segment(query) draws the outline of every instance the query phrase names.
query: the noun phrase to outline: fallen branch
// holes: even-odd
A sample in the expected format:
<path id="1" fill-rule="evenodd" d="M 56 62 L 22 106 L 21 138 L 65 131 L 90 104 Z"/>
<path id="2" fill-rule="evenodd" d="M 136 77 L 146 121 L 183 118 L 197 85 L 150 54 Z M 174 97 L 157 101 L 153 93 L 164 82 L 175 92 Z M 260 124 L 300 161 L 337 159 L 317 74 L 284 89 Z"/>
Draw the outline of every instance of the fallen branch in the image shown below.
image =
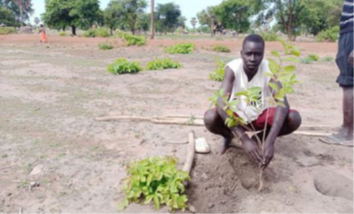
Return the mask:
<path id="1" fill-rule="evenodd" d="M 187 155 L 184 166 L 183 166 L 182 170 L 190 174 L 194 158 L 195 152 L 195 144 L 194 133 L 195 132 L 191 131 L 188 136 L 188 142 L 189 142 Z"/>

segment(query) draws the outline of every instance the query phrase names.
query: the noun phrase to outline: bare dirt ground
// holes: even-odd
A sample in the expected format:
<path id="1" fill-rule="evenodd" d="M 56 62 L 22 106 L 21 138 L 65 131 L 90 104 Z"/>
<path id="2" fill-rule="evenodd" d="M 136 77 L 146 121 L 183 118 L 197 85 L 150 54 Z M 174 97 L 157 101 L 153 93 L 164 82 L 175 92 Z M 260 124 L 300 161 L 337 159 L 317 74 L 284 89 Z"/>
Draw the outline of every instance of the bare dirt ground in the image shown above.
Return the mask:
<path id="1" fill-rule="evenodd" d="M 231 60 L 239 55 L 241 40 L 227 41 L 203 40 L 193 41 L 199 49 L 191 55 L 173 55 L 169 57 L 180 61 L 184 67 L 178 70 L 150 71 L 132 75 L 115 76 L 107 73 L 107 65 L 121 56 L 144 64 L 155 57 L 167 56 L 163 51 L 163 46 L 179 42 L 175 40 L 157 40 L 144 47 L 123 47 L 121 42 L 115 42 L 116 48 L 109 51 L 98 50 L 97 44 L 108 39 L 94 39 L 63 37 L 50 37 L 50 44 L 40 44 L 36 35 L 0 36 L 0 213 L 21 212 L 25 213 L 58 212 L 85 213 L 89 212 L 110 213 L 118 212 L 116 207 L 122 197 L 120 180 L 126 176 L 125 166 L 132 161 L 151 156 L 173 155 L 179 158 L 180 166 L 183 164 L 187 149 L 187 145 L 167 145 L 166 141 L 187 139 L 188 132 L 193 129 L 198 137 L 205 137 L 214 150 L 222 139 L 211 134 L 203 127 L 152 124 L 147 122 L 98 122 L 94 118 L 108 114 L 148 116 L 176 114 L 203 115 L 210 105 L 208 99 L 221 84 L 210 81 L 207 76 L 213 71 L 216 58 Z M 239 148 L 230 148 L 223 157 L 214 154 L 197 155 L 192 175 L 192 183 L 188 191 L 189 204 L 194 206 L 197 212 L 213 213 L 217 212 L 242 213 L 353 213 L 353 148 L 327 145 L 320 142 L 318 137 L 314 137 L 295 134 L 279 138 L 276 143 L 276 156 L 265 172 L 265 188 L 259 194 L 253 186 L 258 177 L 258 169 Z M 296 94 L 289 97 L 291 108 L 297 109 L 302 115 L 304 125 L 327 125 L 335 128 L 342 124 L 341 105 L 342 92 L 335 82 L 338 71 L 334 61 L 298 65 L 298 78 L 304 82 L 296 87 Z M 321 57 L 328 56 L 335 57 L 337 47 L 336 43 L 297 43 L 304 55 L 315 53 Z M 231 54 L 219 54 L 207 50 L 214 44 L 225 44 L 233 50 Z M 132 204 L 124 212 L 155 212 L 152 207 Z M 266 58 L 273 49 L 280 50 L 280 44 L 272 42 L 266 44 Z M 167 212 L 166 208 L 157 212 Z"/>

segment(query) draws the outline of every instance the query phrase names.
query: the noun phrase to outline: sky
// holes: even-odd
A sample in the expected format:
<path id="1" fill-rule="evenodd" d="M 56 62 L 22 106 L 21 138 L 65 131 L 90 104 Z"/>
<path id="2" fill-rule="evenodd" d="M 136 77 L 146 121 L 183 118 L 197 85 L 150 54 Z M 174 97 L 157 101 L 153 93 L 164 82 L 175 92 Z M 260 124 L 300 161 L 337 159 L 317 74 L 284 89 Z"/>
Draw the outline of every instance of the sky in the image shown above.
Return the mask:
<path id="1" fill-rule="evenodd" d="M 192 17 L 196 17 L 196 14 L 209 6 L 214 6 L 219 4 L 223 1 L 221 0 L 155 0 L 155 8 L 157 4 L 163 4 L 173 2 L 178 5 L 179 5 L 183 16 L 187 18 L 186 24 L 188 27 L 192 27 L 190 21 Z M 45 12 L 45 0 L 33 0 L 33 7 L 35 11 L 33 15 L 31 17 L 31 22 L 32 24 L 35 22 L 33 21 L 35 17 L 39 17 L 40 19 L 40 15 Z M 108 4 L 111 0 L 100 0 L 100 5 L 101 9 L 105 9 Z M 150 11 L 150 6 L 145 10 L 148 12 Z M 196 25 L 199 26 L 199 24 Z"/>

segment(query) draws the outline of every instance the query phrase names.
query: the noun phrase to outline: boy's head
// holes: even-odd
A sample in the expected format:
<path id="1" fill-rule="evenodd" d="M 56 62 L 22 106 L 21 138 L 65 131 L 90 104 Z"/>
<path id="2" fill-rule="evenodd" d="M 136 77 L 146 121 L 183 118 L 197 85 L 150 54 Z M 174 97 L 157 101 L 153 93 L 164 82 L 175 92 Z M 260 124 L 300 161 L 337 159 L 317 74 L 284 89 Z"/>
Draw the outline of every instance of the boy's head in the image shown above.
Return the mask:
<path id="1" fill-rule="evenodd" d="M 254 73 L 258 71 L 259 66 L 263 60 L 265 45 L 264 39 L 260 36 L 256 34 L 252 34 L 250 35 L 249 35 L 244 39 L 241 52 L 241 56 L 243 61 L 244 67 L 245 72 L 249 72 Z"/>

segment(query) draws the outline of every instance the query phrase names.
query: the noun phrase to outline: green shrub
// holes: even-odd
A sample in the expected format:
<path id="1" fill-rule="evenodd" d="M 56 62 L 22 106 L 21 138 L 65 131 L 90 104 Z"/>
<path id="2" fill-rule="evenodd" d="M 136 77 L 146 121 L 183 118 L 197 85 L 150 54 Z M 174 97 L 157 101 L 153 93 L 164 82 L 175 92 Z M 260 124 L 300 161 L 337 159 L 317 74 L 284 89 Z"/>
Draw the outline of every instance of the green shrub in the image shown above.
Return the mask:
<path id="1" fill-rule="evenodd" d="M 326 62 L 330 62 L 334 60 L 333 57 L 327 56 L 325 57 L 324 57 L 320 60 Z"/>
<path id="2" fill-rule="evenodd" d="M 301 63 L 306 64 L 311 64 L 314 60 L 313 59 L 309 57 L 306 57 L 301 59 Z"/>
<path id="3" fill-rule="evenodd" d="M 319 56 L 316 54 L 311 54 L 306 57 L 313 59 L 311 60 L 315 61 L 318 61 L 319 60 Z"/>
<path id="4" fill-rule="evenodd" d="M 277 34 L 273 32 L 261 32 L 261 34 L 262 38 L 266 41 L 279 41 L 279 38 Z"/>
<path id="5" fill-rule="evenodd" d="M 99 45 L 99 49 L 104 50 L 109 50 L 113 49 L 113 45 L 108 43 L 100 43 Z"/>
<path id="6" fill-rule="evenodd" d="M 63 37 L 67 35 L 66 32 L 62 32 L 64 31 L 60 32 L 59 31 L 59 36 L 62 36 Z"/>
<path id="7" fill-rule="evenodd" d="M 0 35 L 6 35 L 16 33 L 16 29 L 13 27 L 0 27 Z"/>
<path id="8" fill-rule="evenodd" d="M 109 31 L 108 33 L 108 29 L 104 28 L 99 28 L 95 29 L 91 29 L 87 30 L 84 34 L 84 37 L 103 37 L 105 38 L 110 36 Z"/>
<path id="9" fill-rule="evenodd" d="M 320 32 L 317 36 L 316 41 L 321 42 L 334 42 L 338 39 L 339 31 L 339 27 L 337 26 Z"/>
<path id="10" fill-rule="evenodd" d="M 143 36 L 138 36 L 134 35 L 121 31 L 118 34 L 120 38 L 122 38 L 127 46 L 137 45 L 138 46 L 142 46 L 146 44 L 146 38 Z"/>
<path id="11" fill-rule="evenodd" d="M 129 165 L 128 170 L 128 177 L 124 180 L 125 184 L 122 191 L 125 193 L 125 198 L 118 208 L 120 210 L 124 210 L 131 202 L 149 204 L 153 202 L 155 210 L 160 209 L 160 205 L 166 204 L 170 209 L 172 211 L 180 209 L 184 212 L 187 207 L 187 203 L 188 199 L 185 193 L 184 181 L 190 180 L 189 173 L 178 170 L 176 166 L 177 161 L 175 158 L 169 157 L 161 158 L 157 157 L 151 158 L 151 157 Z"/>
<path id="12" fill-rule="evenodd" d="M 190 43 L 181 43 L 183 44 L 178 44 L 171 46 L 165 48 L 165 52 L 171 54 L 188 54 L 193 52 L 194 50 L 194 44 Z"/>
<path id="13" fill-rule="evenodd" d="M 213 51 L 220 52 L 228 53 L 232 51 L 227 47 L 220 45 L 216 45 L 213 47 Z"/>
<path id="14" fill-rule="evenodd" d="M 106 28 L 97 28 L 95 32 L 96 36 L 97 37 L 101 37 L 105 38 L 110 37 L 110 34 L 108 29 Z"/>
<path id="15" fill-rule="evenodd" d="M 157 70 L 170 69 L 170 68 L 174 69 L 181 68 L 182 66 L 179 62 L 171 60 L 170 58 L 165 58 L 161 59 L 156 59 L 147 63 L 146 68 L 146 70 Z"/>
<path id="16" fill-rule="evenodd" d="M 218 59 L 216 62 L 216 67 L 214 71 L 214 72 L 209 74 L 209 79 L 211 80 L 220 82 L 223 81 L 225 73 L 225 69 L 226 63 Z"/>
<path id="17" fill-rule="evenodd" d="M 118 74 L 133 73 L 137 73 L 142 70 L 140 63 L 136 62 L 130 62 L 123 58 L 119 58 L 121 59 L 118 59 L 114 62 L 108 66 L 108 72 L 114 74 Z"/>

